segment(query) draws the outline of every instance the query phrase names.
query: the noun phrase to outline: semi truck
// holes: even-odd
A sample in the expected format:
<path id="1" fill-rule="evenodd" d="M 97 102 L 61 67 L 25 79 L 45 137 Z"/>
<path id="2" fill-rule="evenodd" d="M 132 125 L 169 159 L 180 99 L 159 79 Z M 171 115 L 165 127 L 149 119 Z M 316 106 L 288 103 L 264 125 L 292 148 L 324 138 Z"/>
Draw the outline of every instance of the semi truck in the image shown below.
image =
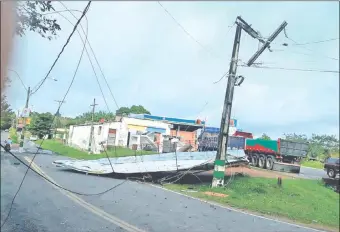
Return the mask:
<path id="1" fill-rule="evenodd" d="M 299 173 L 300 171 L 300 163 L 301 159 L 307 156 L 308 148 L 308 143 L 304 142 L 299 142 L 291 141 L 283 139 L 273 140 L 256 139 L 248 138 L 237 136 L 229 136 L 227 148 L 232 149 L 243 149 L 251 165 L 257 167 L 270 170 L 274 170 L 281 171 Z M 216 133 L 213 135 L 205 136 L 201 136 L 199 140 L 199 151 L 216 151 L 218 143 L 218 134 Z"/>
<path id="2" fill-rule="evenodd" d="M 259 167 L 265 169 L 272 170 L 275 163 L 296 164 L 294 165 L 299 166 L 301 159 L 307 156 L 308 148 L 308 142 L 299 142 L 291 141 L 283 139 L 274 140 L 254 139 L 245 139 L 245 152 L 251 165 Z"/>

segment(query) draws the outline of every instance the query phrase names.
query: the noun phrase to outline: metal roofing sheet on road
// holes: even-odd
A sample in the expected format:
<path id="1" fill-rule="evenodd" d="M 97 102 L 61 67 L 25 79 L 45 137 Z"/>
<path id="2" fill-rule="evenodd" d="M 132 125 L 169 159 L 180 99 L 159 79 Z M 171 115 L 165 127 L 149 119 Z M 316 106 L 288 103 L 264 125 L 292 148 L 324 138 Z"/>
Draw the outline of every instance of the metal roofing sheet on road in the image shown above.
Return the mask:
<path id="1" fill-rule="evenodd" d="M 213 164 L 216 152 L 177 152 L 177 154 L 173 153 L 158 154 L 152 155 L 111 158 L 110 159 L 104 158 L 96 160 L 57 160 L 53 162 L 56 165 L 64 168 L 76 170 L 81 172 L 102 174 L 117 173 L 127 174 L 140 173 L 167 172 L 181 170 L 186 170 L 205 165 L 206 164 Z M 229 164 L 240 161 L 247 161 L 242 150 L 236 151 L 228 151 L 229 154 L 227 158 Z M 177 155 L 177 161 L 175 160 Z"/>

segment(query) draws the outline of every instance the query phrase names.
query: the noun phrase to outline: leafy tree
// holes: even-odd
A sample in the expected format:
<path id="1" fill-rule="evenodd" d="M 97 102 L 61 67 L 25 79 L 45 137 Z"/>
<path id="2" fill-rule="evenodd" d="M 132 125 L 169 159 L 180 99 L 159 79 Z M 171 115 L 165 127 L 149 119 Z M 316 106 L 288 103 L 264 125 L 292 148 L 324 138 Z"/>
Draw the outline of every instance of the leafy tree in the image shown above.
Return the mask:
<path id="1" fill-rule="evenodd" d="M 116 115 L 128 115 L 130 112 L 131 114 L 130 109 L 129 107 L 121 107 L 117 110 L 116 111 Z"/>
<path id="2" fill-rule="evenodd" d="M 45 113 L 39 113 L 35 112 L 31 114 L 31 122 L 29 126 L 28 125 L 28 129 L 32 134 L 37 135 L 40 139 L 44 136 L 51 133 L 51 131 L 50 129 L 53 122 L 53 115 L 50 113 L 49 112 Z"/>
<path id="3" fill-rule="evenodd" d="M 306 135 L 304 134 L 298 135 L 300 134 L 291 133 L 293 134 L 284 134 L 286 140 L 288 140 L 298 142 L 308 142 L 308 139 Z"/>
<path id="4" fill-rule="evenodd" d="M 267 140 L 271 140 L 271 139 L 267 134 L 263 133 L 261 137 L 260 138 L 260 139 Z"/>
<path id="5" fill-rule="evenodd" d="M 8 103 L 5 95 L 1 95 L 1 126 L 0 124 L 1 129 L 8 129 L 11 127 L 12 121 L 15 117 L 15 114 L 10 107 L 10 106 Z"/>
<path id="6" fill-rule="evenodd" d="M 116 111 L 116 115 L 127 115 L 131 113 L 138 114 L 152 114 L 141 105 L 133 105 L 129 108 L 130 107 L 121 107 Z"/>
<path id="7" fill-rule="evenodd" d="M 50 40 L 57 35 L 57 31 L 60 31 L 61 29 L 60 25 L 57 22 L 57 20 L 50 16 L 53 14 L 45 14 L 55 11 L 52 5 L 51 1 L 22 1 L 24 2 L 17 1 L 16 16 L 17 16 L 16 35 L 23 36 L 27 30 L 36 32 L 44 38 Z"/>
<path id="8" fill-rule="evenodd" d="M 302 142 L 307 142 L 309 143 L 309 147 L 308 156 L 315 158 L 324 159 L 330 156 L 336 154 L 334 155 L 339 156 L 339 140 L 333 135 L 319 135 L 313 134 L 311 138 L 306 138 L 308 137 L 304 134 L 300 135 L 294 133 L 292 134 L 285 134 L 285 139 L 293 141 Z"/>
<path id="9" fill-rule="evenodd" d="M 81 115 L 76 117 L 76 118 L 69 120 L 67 123 L 68 127 L 69 125 L 78 124 L 83 124 L 87 122 L 91 122 L 92 120 L 92 112 L 86 112 Z M 113 120 L 115 116 L 113 113 L 109 113 L 104 111 L 99 111 L 94 113 L 94 122 L 98 122 L 102 119 L 104 119 L 106 121 L 111 121 Z"/>

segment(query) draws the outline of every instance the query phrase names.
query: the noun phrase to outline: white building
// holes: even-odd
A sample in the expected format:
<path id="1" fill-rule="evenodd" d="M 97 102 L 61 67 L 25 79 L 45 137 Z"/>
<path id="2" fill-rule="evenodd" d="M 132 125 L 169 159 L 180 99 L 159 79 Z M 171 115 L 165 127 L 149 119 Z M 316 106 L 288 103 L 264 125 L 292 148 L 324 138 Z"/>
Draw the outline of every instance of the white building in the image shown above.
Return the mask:
<path id="1" fill-rule="evenodd" d="M 124 117 L 119 119 L 117 116 L 117 122 L 99 123 L 94 124 L 93 130 L 93 134 L 91 142 L 91 151 L 96 154 L 100 153 L 100 151 L 103 151 L 103 147 L 112 146 L 125 146 L 132 147 L 134 144 L 137 145 L 137 149 L 141 149 L 140 144 L 143 143 L 149 143 L 154 146 L 154 141 L 147 137 L 148 136 L 141 137 L 141 134 L 149 132 L 155 132 L 164 135 L 170 135 L 170 127 L 168 123 L 156 121 Z M 87 150 L 90 146 L 91 125 L 73 125 L 75 126 L 70 126 L 68 140 L 68 145 L 83 150 Z M 162 140 L 162 136 L 160 136 L 160 140 Z"/>

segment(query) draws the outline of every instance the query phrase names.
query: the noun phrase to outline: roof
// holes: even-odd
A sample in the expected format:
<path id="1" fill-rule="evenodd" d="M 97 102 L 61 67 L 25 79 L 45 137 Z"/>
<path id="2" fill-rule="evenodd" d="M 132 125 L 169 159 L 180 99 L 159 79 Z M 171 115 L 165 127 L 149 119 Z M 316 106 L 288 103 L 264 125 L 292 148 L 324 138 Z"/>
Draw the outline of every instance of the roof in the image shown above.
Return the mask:
<path id="1" fill-rule="evenodd" d="M 159 116 L 144 114 L 129 114 L 129 117 L 134 118 L 142 119 L 146 119 L 150 120 L 166 122 L 167 123 L 177 125 L 187 125 L 196 126 L 202 128 L 205 124 L 205 122 L 197 119 L 198 120 L 191 120 L 178 118 L 168 117 Z M 199 120 L 199 124 L 198 122 Z"/>

